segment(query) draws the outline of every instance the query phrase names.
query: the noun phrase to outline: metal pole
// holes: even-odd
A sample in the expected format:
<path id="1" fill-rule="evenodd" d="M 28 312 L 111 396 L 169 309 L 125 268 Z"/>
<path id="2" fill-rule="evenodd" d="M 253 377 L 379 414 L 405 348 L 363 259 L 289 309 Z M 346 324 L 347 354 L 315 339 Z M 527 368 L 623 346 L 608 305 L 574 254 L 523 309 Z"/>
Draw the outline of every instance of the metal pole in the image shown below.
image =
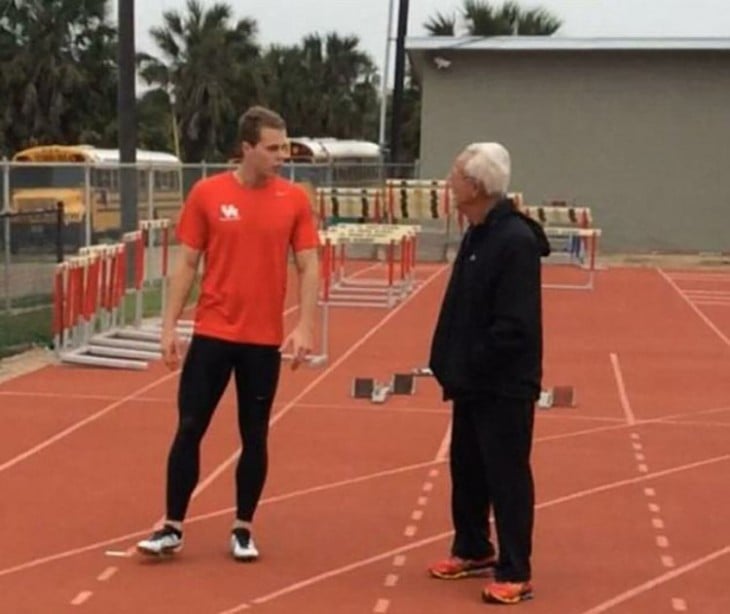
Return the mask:
<path id="1" fill-rule="evenodd" d="M 388 83 L 390 59 L 390 50 L 392 38 L 392 27 L 394 0 L 389 0 L 386 41 L 383 70 L 382 72 L 381 95 L 379 134 L 379 142 L 381 149 L 381 154 L 385 151 L 387 144 L 385 130 L 388 93 Z"/>
<path id="2" fill-rule="evenodd" d="M 92 243 L 92 222 L 93 208 L 91 192 L 91 162 L 87 160 L 85 164 L 84 175 L 85 179 L 84 190 L 85 211 L 84 220 L 84 244 L 89 247 Z"/>
<path id="3" fill-rule="evenodd" d="M 137 203 L 138 191 L 136 171 L 136 145 L 137 141 L 136 128 L 135 19 L 134 0 L 118 0 L 118 60 L 119 72 L 118 95 L 118 112 L 119 128 L 118 139 L 120 166 L 120 187 L 121 233 L 136 231 L 138 224 L 138 208 Z M 129 249 L 126 284 L 132 284 L 134 274 L 132 250 Z"/>
<path id="4" fill-rule="evenodd" d="M 4 243 L 4 281 L 5 309 L 8 313 L 11 309 L 10 286 L 11 243 L 10 212 L 10 165 L 7 159 L 3 159 L 3 176 L 2 189 L 3 204 L 0 210 L 3 214 L 2 219 L 3 223 Z"/>
<path id="5" fill-rule="evenodd" d="M 400 135 L 405 64 L 405 39 L 407 31 L 407 27 L 409 6 L 409 0 L 399 0 L 399 7 L 396 42 L 395 69 L 392 109 L 390 144 L 390 159 L 393 164 L 399 162 L 400 140 Z"/>
<path id="6" fill-rule="evenodd" d="M 10 313 L 12 305 L 10 293 L 10 273 L 11 253 L 10 240 L 11 242 L 10 223 L 10 215 L 4 212 L 2 216 L 4 237 L 4 279 L 5 311 Z"/>

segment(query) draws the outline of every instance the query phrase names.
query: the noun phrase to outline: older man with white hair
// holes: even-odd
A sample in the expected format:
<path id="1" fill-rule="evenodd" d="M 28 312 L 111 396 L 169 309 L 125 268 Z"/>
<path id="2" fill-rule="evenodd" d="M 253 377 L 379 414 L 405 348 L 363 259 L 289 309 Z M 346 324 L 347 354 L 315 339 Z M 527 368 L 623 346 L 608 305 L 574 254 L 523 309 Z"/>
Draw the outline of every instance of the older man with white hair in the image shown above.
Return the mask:
<path id="1" fill-rule="evenodd" d="M 522 214 L 507 195 L 511 172 L 510 154 L 500 143 L 473 143 L 457 156 L 449 175 L 449 182 L 457 207 L 469 223 L 456 258 L 436 326 L 431 347 L 430 368 L 442 388 L 445 400 L 453 402 L 450 465 L 452 485 L 451 507 L 455 533 L 449 557 L 428 568 L 433 577 L 449 579 L 494 573 L 494 579 L 483 588 L 482 597 L 487 602 L 514 604 L 533 597 L 531 570 L 532 537 L 534 517 L 534 486 L 530 464 L 535 402 L 541 390 L 542 352 L 541 257 L 549 254 L 548 240 L 540 225 Z M 494 512 L 499 549 L 498 555 L 490 538 L 489 511 Z"/>

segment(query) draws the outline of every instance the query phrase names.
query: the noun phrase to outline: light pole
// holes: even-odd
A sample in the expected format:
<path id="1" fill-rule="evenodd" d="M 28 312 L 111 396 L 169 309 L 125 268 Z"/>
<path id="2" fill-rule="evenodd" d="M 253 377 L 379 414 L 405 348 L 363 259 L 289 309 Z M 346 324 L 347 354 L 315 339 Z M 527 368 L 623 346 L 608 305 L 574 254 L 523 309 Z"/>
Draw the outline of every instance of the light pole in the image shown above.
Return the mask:
<path id="1" fill-rule="evenodd" d="M 405 40 L 407 31 L 407 27 L 409 7 L 409 0 L 399 0 L 399 7 L 396 42 L 395 68 L 391 124 L 390 147 L 390 160 L 393 164 L 398 162 L 400 147 L 400 135 L 405 64 Z"/>
<path id="2" fill-rule="evenodd" d="M 387 27 L 385 52 L 383 69 L 382 73 L 381 94 L 380 119 L 379 128 L 379 143 L 381 150 L 381 155 L 387 149 L 386 134 L 386 121 L 388 94 L 388 85 L 390 58 L 390 50 L 392 39 L 392 28 L 394 0 L 389 0 L 388 8 Z"/>
<path id="3" fill-rule="evenodd" d="M 120 166 L 120 193 L 121 227 L 122 232 L 131 232 L 137 230 L 138 224 L 136 161 L 137 134 L 136 119 L 135 23 L 134 0 L 118 0 L 118 26 L 119 32 L 118 55 L 118 90 L 117 105 L 118 127 L 118 142 Z"/>

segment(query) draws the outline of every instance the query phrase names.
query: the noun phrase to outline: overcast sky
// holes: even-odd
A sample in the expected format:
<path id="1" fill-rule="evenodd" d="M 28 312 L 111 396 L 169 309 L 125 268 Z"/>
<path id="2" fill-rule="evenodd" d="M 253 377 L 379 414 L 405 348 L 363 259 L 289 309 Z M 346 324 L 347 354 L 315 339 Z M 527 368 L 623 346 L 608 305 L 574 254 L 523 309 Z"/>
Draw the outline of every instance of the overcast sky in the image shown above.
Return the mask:
<path id="1" fill-rule="evenodd" d="M 563 26 L 557 35 L 572 36 L 730 36 L 730 3 L 726 0 L 550 0 L 537 1 L 525 0 L 519 3 L 525 8 L 544 7 L 562 20 Z M 255 19 L 259 27 L 259 42 L 264 45 L 275 43 L 289 44 L 298 42 L 307 33 L 335 31 L 341 34 L 358 35 L 364 49 L 369 52 L 378 65 L 382 66 L 385 50 L 389 0 L 222 0 L 233 7 L 237 18 L 247 16 Z M 162 22 L 162 12 L 171 9 L 184 9 L 187 0 L 136 0 L 137 48 L 154 54 L 155 50 L 148 34 L 150 28 Z M 461 5 L 461 0 L 410 0 L 408 36 L 424 35 L 423 23 L 438 11 L 448 13 Z M 396 24 L 398 0 L 394 0 L 393 36 Z M 209 7 L 214 0 L 202 0 Z"/>

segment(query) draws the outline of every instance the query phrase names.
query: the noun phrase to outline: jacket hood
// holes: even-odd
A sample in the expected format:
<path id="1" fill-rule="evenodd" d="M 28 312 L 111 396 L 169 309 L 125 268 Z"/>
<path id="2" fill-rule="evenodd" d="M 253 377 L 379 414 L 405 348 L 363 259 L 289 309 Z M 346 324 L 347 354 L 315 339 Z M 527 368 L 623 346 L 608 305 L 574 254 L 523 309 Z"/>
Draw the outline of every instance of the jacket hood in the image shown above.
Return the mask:
<path id="1" fill-rule="evenodd" d="M 551 251 L 551 247 L 548 239 L 543 227 L 540 223 L 518 210 L 513 200 L 509 198 L 505 198 L 497 203 L 487 218 L 498 219 L 504 216 L 515 215 L 519 216 L 527 225 L 536 237 L 538 244 L 541 256 L 546 257 L 550 255 Z"/>
<path id="2" fill-rule="evenodd" d="M 540 250 L 541 257 L 546 257 L 550 255 L 551 249 L 549 241 L 542 225 L 538 222 L 521 212 L 517 212 L 525 221 L 537 239 Z"/>

